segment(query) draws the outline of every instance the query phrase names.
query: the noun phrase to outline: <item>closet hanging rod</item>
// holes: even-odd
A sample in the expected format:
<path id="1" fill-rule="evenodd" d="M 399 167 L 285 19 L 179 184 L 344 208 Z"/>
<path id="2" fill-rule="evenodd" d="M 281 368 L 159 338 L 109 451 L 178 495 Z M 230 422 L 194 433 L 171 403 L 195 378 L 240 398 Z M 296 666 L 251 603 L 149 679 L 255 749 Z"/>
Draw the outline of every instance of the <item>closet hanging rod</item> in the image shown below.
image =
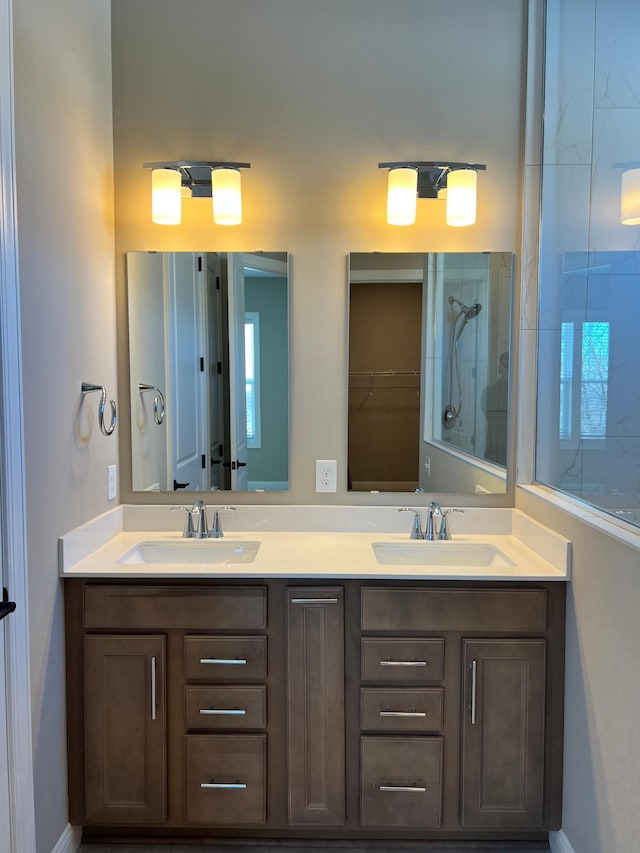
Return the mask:
<path id="1" fill-rule="evenodd" d="M 104 419 L 104 415 L 107 397 L 106 390 L 104 386 L 86 382 L 82 382 L 81 387 L 81 393 L 84 395 L 96 391 L 101 391 L 101 397 L 98 412 L 98 421 L 101 432 L 106 436 L 112 435 L 116 426 L 117 418 L 116 404 L 114 400 L 110 399 L 111 413 L 111 420 L 108 428 L 105 424 Z"/>
<path id="2" fill-rule="evenodd" d="M 391 370 L 389 371 L 350 371 L 348 376 L 376 377 L 381 376 L 388 377 L 392 377 L 396 376 L 400 377 L 409 376 L 415 376 L 419 377 L 422 373 L 419 371 L 397 371 Z"/>

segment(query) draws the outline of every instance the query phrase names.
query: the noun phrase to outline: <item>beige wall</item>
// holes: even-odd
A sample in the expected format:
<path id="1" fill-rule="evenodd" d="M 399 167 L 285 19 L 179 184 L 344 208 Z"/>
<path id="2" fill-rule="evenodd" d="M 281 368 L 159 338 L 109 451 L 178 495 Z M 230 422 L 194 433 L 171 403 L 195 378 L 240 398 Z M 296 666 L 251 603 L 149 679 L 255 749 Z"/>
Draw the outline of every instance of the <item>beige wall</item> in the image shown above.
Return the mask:
<path id="1" fill-rule="evenodd" d="M 35 796 L 38 853 L 50 853 L 67 823 L 64 646 L 62 587 L 57 575 L 57 537 L 106 509 L 106 466 L 117 461 L 118 439 L 102 437 L 97 428 L 98 395 L 92 395 L 80 411 L 82 380 L 105 383 L 111 396 L 116 396 L 112 151 L 109 1 L 105 0 L 14 0 L 15 89 L 19 266 L 22 317 L 25 444 Z"/>
<path id="2" fill-rule="evenodd" d="M 290 491 L 260 497 L 271 502 L 363 502 L 363 496 L 346 494 L 347 396 L 347 254 L 351 251 L 516 251 L 519 244 L 522 103 L 523 3 L 512 0 L 462 0 L 437 7 L 422 0 L 219 0 L 215 1 L 114 0 L 114 130 L 116 178 L 116 263 L 120 354 L 126 349 L 124 252 L 134 250 L 285 250 L 291 253 L 291 338 Z M 430 160 L 440 158 L 487 163 L 487 171 L 479 175 L 479 209 L 477 226 L 460 230 L 444 226 L 444 203 L 420 201 L 416 226 L 397 229 L 385 223 L 386 173 L 376 167 L 378 162 L 405 158 Z M 184 158 L 246 160 L 253 164 L 243 175 L 244 225 L 231 229 L 212 224 L 209 199 L 184 203 L 182 227 L 171 228 L 150 222 L 150 173 L 142 168 L 143 161 Z M 315 458 L 338 460 L 338 495 L 315 495 Z M 130 442 L 121 430 L 122 470 L 130 466 Z M 255 501 L 255 495 L 234 496 L 234 502 Z M 123 499 L 131 498 L 123 473 Z M 121 365 L 120 377 L 123 389 L 128 375 Z"/>
<path id="3" fill-rule="evenodd" d="M 640 742 L 637 731 L 637 712 L 640 705 L 640 680 L 638 676 L 638 662 L 640 654 L 640 552 L 546 502 L 517 490 L 517 507 L 573 542 L 573 573 L 567 597 L 566 677 L 563 829 L 576 853 L 637 853 L 640 836 L 640 819 L 637 803 L 640 786 Z"/>

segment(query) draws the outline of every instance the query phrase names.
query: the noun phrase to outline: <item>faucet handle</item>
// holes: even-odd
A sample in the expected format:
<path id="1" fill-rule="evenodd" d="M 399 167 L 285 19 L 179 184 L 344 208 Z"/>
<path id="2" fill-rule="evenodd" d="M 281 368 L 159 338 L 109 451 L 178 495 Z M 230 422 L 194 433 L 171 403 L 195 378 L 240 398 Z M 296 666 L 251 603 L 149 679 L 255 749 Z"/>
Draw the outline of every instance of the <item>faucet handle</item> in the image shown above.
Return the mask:
<path id="1" fill-rule="evenodd" d="M 423 539 L 424 535 L 422 531 L 419 511 L 417 509 L 408 507 L 403 507 L 398 510 L 400 512 L 412 512 L 415 514 L 410 534 L 410 539 L 414 540 L 419 539 Z"/>
<path id="2" fill-rule="evenodd" d="M 173 506 L 170 511 L 183 511 L 186 513 L 185 522 L 182 535 L 183 538 L 194 538 L 195 534 L 195 529 L 193 523 L 193 513 L 191 508 L 184 506 Z"/>
<path id="3" fill-rule="evenodd" d="M 450 512 L 457 512 L 464 513 L 464 510 L 460 508 L 450 508 L 446 510 L 439 510 L 442 518 L 439 530 L 437 536 L 437 540 L 445 540 L 447 541 L 451 539 L 451 534 L 447 522 L 447 517 Z"/>
<path id="4" fill-rule="evenodd" d="M 222 538 L 224 534 L 220 518 L 220 513 L 223 511 L 236 511 L 236 507 L 230 506 L 225 506 L 215 510 L 214 519 L 211 529 L 208 535 L 212 538 Z"/>

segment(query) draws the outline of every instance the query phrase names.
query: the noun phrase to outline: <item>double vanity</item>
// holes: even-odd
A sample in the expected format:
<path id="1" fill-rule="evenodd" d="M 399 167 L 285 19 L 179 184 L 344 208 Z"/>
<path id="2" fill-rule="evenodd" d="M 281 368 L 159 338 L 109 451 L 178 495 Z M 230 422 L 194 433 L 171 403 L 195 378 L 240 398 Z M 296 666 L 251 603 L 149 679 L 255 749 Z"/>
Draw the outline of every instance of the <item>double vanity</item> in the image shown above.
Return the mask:
<path id="1" fill-rule="evenodd" d="M 84 825 L 85 838 L 404 840 L 539 839 L 560 825 L 562 776 L 564 618 L 565 584 L 570 574 L 570 543 L 513 509 L 470 509 L 455 518 L 452 541 L 411 541 L 407 515 L 389 507 L 241 507 L 225 520 L 225 535 L 218 539 L 183 539 L 168 507 L 122 506 L 60 539 L 60 569 L 65 582 L 71 823 Z"/>

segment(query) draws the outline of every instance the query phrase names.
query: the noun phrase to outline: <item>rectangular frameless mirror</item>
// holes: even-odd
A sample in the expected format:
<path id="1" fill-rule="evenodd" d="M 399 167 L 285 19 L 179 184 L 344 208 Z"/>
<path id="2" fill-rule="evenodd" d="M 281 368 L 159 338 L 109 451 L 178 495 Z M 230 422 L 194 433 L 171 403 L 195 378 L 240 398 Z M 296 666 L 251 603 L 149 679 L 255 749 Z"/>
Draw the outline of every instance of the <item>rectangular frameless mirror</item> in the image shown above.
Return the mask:
<path id="1" fill-rule="evenodd" d="M 128 252 L 127 263 L 132 462 L 132 487 L 134 491 L 288 490 L 288 257 L 286 252 L 226 253 L 222 252 Z"/>
<path id="2" fill-rule="evenodd" d="M 509 360 L 513 258 L 512 253 L 354 253 L 350 254 L 348 473 L 349 489 L 356 491 L 423 491 L 468 494 L 505 492 L 509 411 Z"/>

